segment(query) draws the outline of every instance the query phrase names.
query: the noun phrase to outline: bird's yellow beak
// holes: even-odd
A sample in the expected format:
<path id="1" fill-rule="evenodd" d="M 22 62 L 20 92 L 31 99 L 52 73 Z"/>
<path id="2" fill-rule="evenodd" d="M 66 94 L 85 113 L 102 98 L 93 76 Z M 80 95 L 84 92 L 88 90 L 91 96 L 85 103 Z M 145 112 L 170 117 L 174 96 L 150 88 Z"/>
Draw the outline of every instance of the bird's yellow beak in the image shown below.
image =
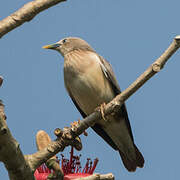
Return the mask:
<path id="1" fill-rule="evenodd" d="M 55 49 L 61 45 L 57 43 L 54 44 L 46 45 L 41 48 L 48 49 Z"/>

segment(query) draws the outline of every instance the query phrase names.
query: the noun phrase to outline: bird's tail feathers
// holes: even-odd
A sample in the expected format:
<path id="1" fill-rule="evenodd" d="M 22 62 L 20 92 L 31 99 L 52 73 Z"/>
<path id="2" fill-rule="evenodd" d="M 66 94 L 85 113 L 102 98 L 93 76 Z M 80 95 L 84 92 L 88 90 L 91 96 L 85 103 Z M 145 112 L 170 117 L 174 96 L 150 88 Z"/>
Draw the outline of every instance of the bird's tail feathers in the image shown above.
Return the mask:
<path id="1" fill-rule="evenodd" d="M 137 167 L 138 167 L 142 168 L 144 165 L 144 159 L 141 153 L 136 146 L 135 144 L 134 146 L 136 155 L 136 159 L 134 160 L 129 160 L 131 159 L 126 156 L 128 155 L 126 155 L 122 152 L 119 150 L 120 155 L 124 165 L 128 171 L 133 172 L 135 171 Z"/>

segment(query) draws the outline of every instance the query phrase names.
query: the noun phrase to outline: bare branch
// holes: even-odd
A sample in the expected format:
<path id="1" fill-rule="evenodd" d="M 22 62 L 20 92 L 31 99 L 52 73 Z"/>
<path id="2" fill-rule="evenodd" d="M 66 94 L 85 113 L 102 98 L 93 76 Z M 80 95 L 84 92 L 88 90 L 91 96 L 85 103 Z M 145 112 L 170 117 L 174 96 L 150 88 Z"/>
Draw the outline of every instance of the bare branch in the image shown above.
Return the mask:
<path id="1" fill-rule="evenodd" d="M 41 163 L 46 161 L 48 159 L 53 156 L 60 151 L 63 151 L 66 146 L 71 145 L 75 145 L 75 139 L 73 139 L 83 133 L 86 129 L 92 126 L 96 123 L 98 122 L 98 120 L 102 118 L 101 112 L 99 111 L 95 111 L 95 112 L 91 114 L 87 117 L 81 121 L 75 126 L 70 127 L 72 128 L 67 128 L 62 131 L 60 130 L 58 131 L 60 132 L 55 134 L 60 136 L 54 141 L 50 143 L 47 147 L 42 150 L 35 153 L 36 154 L 28 155 L 27 157 L 29 160 L 30 165 L 32 169 L 36 169 Z M 176 36 L 171 44 L 168 48 L 142 75 L 140 75 L 127 89 L 117 96 L 109 103 L 104 107 L 104 116 L 106 116 L 119 110 L 122 104 L 134 93 L 148 80 L 154 75 L 161 70 L 167 61 L 177 50 L 180 46 L 180 36 Z M 38 159 L 35 164 L 35 159 Z"/>
<path id="2" fill-rule="evenodd" d="M 73 135 L 72 134 L 71 128 L 64 128 L 63 132 L 61 129 L 62 135 L 58 137 L 57 140 L 53 141 L 45 148 L 31 155 L 25 155 L 25 157 L 29 164 L 32 171 L 35 171 L 41 164 L 46 162 L 49 159 L 55 155 L 59 152 L 61 151 L 62 152 L 66 146 L 72 145 L 73 146 L 78 150 L 80 150 L 82 149 L 82 145 L 79 137 L 77 135 L 76 137 Z"/>
<path id="3" fill-rule="evenodd" d="M 0 38 L 4 35 L 11 31 L 12 30 L 26 22 L 27 22 L 33 19 L 37 14 L 46 9 L 50 8 L 50 7 L 62 2 L 67 1 L 65 0 L 35 0 L 26 4 L 21 8 L 9 16 L 0 21 Z"/>
<path id="4" fill-rule="evenodd" d="M 6 117 L 4 113 L 4 106 L 1 101 L 0 104 L 0 162 L 1 160 L 4 164 L 8 172 L 9 176 L 10 179 L 15 180 L 34 180 L 34 177 L 30 168 L 29 167 L 29 166 L 25 160 L 23 155 L 21 151 L 18 143 L 13 137 L 10 132 L 9 128 L 7 126 L 5 118 Z"/>

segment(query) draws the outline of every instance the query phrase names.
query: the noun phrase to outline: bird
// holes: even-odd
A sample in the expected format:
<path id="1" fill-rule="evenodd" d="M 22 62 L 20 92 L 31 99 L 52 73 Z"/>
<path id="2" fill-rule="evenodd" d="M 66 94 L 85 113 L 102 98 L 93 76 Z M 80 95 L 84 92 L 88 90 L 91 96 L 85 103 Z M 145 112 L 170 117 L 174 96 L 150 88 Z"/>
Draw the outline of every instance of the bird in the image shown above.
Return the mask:
<path id="1" fill-rule="evenodd" d="M 68 37 L 62 39 L 56 43 L 44 46 L 42 47 L 45 49 L 49 49 L 58 51 L 64 58 L 64 82 L 66 89 L 74 104 L 82 116 L 84 118 L 94 112 L 96 108 L 104 104 L 109 102 L 116 96 L 121 93 L 120 87 L 118 83 L 112 68 L 108 61 L 101 56 L 84 40 L 78 37 Z M 94 125 L 91 128 L 111 146 L 114 150 L 119 152 L 123 163 L 125 167 L 128 171 L 133 172 L 138 168 L 136 167 L 142 168 L 144 165 L 144 157 L 138 149 L 134 142 L 134 140 L 128 116 L 125 103 L 124 103 L 118 112 L 114 114 L 101 119 Z"/>

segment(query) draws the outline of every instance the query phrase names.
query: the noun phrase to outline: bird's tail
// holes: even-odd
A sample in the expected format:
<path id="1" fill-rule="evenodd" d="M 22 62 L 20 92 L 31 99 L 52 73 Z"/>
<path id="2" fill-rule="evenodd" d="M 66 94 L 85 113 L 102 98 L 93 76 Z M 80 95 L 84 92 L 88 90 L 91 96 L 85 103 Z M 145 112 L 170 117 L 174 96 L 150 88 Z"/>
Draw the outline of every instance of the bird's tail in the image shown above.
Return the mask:
<path id="1" fill-rule="evenodd" d="M 119 152 L 124 165 L 128 171 L 133 172 L 135 171 L 137 167 L 138 167 L 142 168 L 144 165 L 144 158 L 140 151 L 138 149 L 134 143 L 134 146 L 136 155 L 136 159 L 134 160 L 130 160 L 127 155 L 124 155 L 124 153 L 120 151 Z"/>

